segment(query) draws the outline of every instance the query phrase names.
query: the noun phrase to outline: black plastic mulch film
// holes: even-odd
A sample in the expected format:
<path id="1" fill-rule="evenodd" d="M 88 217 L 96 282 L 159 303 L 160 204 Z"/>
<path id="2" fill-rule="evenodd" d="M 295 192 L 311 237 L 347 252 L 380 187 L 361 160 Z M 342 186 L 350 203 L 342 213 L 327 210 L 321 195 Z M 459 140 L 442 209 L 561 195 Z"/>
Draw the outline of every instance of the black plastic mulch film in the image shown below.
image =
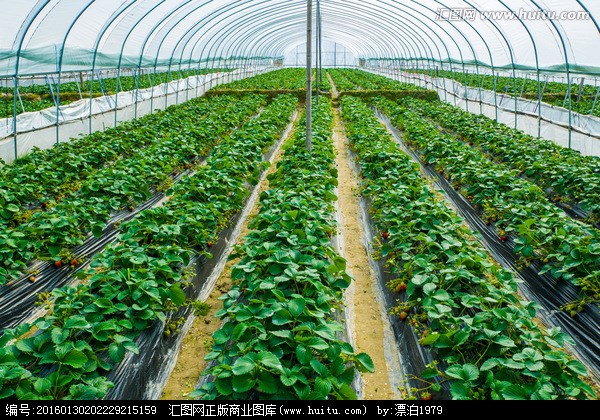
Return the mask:
<path id="1" fill-rule="evenodd" d="M 476 210 L 467 200 L 451 186 L 449 181 L 436 171 L 434 167 L 423 163 L 418 154 L 406 147 L 403 142 L 401 132 L 395 128 L 387 117 L 376 111 L 378 117 L 394 137 L 395 141 L 418 163 L 426 175 L 435 179 L 435 186 L 444 192 L 445 196 L 473 230 L 479 233 L 480 240 L 496 261 L 516 274 L 523 282 L 519 284 L 519 290 L 527 299 L 538 303 L 542 306 L 537 312 L 537 316 L 549 327 L 558 326 L 575 340 L 576 346 L 570 348 L 580 359 L 588 369 L 589 374 L 600 381 L 600 311 L 597 306 L 586 304 L 581 312 L 573 318 L 560 307 L 577 299 L 578 295 L 577 287 L 569 282 L 559 281 L 549 274 L 540 275 L 541 266 L 539 262 L 533 262 L 528 268 L 518 269 L 516 265 L 518 258 L 513 251 L 513 245 L 510 239 L 503 243 L 499 238 L 494 226 L 485 224 L 480 216 L 480 211 Z"/>
<path id="2" fill-rule="evenodd" d="M 140 351 L 137 355 L 129 352 L 121 363 L 111 370 L 107 377 L 115 385 L 108 392 L 104 399 L 110 400 L 119 399 L 127 400 L 158 399 L 167 381 L 170 374 L 183 337 L 183 333 L 165 336 L 164 331 L 165 323 L 156 320 L 150 329 L 143 331 L 136 341 Z M 236 238 L 238 234 L 236 226 L 242 217 L 247 207 L 252 204 L 250 200 L 253 189 L 258 190 L 260 183 L 253 187 L 248 185 L 248 195 L 245 199 L 241 210 L 231 218 L 215 243 L 210 249 L 211 258 L 201 255 L 190 262 L 190 266 L 194 266 L 195 274 L 189 287 L 185 289 L 186 296 L 193 300 L 197 299 L 205 284 Z M 177 312 L 168 314 L 166 322 L 175 319 L 190 320 L 195 309 L 189 305 L 180 308 Z M 281 143 L 280 138 L 263 157 L 263 161 L 268 161 L 276 152 Z"/>

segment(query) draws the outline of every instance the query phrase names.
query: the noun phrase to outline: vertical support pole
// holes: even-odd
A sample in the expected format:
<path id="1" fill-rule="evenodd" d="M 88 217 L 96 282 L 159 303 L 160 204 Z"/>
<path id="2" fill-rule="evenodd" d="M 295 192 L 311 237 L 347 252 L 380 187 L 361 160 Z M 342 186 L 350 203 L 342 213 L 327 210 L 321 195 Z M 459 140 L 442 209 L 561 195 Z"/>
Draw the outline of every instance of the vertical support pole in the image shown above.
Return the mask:
<path id="1" fill-rule="evenodd" d="M 17 144 L 17 111 L 16 113 L 17 106 L 18 84 L 18 80 L 16 74 L 13 78 L 13 119 L 12 123 L 13 127 L 14 147 L 14 160 L 16 161 L 18 157 Z"/>
<path id="2" fill-rule="evenodd" d="M 306 59 L 306 137 L 306 146 L 309 151 L 312 149 L 312 61 L 312 0 L 307 0 L 307 36 Z"/>
<path id="3" fill-rule="evenodd" d="M 337 66 L 337 43 L 334 43 L 334 58 L 333 67 L 336 68 Z"/>

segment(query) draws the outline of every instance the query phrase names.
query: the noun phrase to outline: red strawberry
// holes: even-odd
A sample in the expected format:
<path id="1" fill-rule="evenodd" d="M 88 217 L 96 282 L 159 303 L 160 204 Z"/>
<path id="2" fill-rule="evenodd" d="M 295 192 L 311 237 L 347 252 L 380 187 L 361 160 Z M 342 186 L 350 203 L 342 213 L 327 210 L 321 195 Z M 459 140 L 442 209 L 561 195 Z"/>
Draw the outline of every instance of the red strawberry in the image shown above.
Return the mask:
<path id="1" fill-rule="evenodd" d="M 382 238 L 385 240 L 387 240 L 389 236 L 389 233 L 387 231 L 383 231 L 381 234 Z"/>
<path id="2" fill-rule="evenodd" d="M 400 311 L 399 317 L 401 320 L 405 320 L 406 319 L 408 315 L 407 312 L 403 311 L 401 313 Z"/>
<path id="3" fill-rule="evenodd" d="M 401 283 L 399 283 L 396 288 L 396 293 L 399 293 L 406 290 L 407 287 L 405 283 L 403 282 Z"/>
<path id="4" fill-rule="evenodd" d="M 31 276 L 29 279 L 31 283 L 35 283 L 37 280 L 38 279 L 34 276 Z"/>
<path id="5" fill-rule="evenodd" d="M 71 262 L 71 265 L 74 267 L 78 265 L 78 263 L 77 259 L 73 259 Z"/>
<path id="6" fill-rule="evenodd" d="M 429 392 L 425 392 L 421 394 L 421 399 L 424 400 L 431 400 L 432 398 L 432 394 L 429 393 Z"/>
<path id="7" fill-rule="evenodd" d="M 207 244 L 208 247 L 211 247 L 215 244 L 211 241 L 209 241 Z"/>
<path id="8" fill-rule="evenodd" d="M 59 268 L 62 267 L 62 261 L 60 260 L 58 260 L 54 262 L 55 267 Z"/>
<path id="9" fill-rule="evenodd" d="M 504 242 L 505 241 L 507 240 L 507 237 L 503 235 L 499 237 L 499 239 Z"/>

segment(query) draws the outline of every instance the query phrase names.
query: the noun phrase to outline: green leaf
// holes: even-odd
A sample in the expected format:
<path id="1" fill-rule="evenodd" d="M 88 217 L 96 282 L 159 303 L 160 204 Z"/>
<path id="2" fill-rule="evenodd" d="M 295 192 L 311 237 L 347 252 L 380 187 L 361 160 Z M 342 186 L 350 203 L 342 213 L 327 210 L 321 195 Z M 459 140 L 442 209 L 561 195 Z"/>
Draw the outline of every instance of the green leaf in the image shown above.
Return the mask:
<path id="1" fill-rule="evenodd" d="M 110 299 L 106 298 L 97 298 L 95 302 L 96 306 L 100 308 L 109 308 L 113 306 L 113 302 Z"/>
<path id="2" fill-rule="evenodd" d="M 511 359 L 507 359 L 505 360 L 500 359 L 499 361 L 502 365 L 511 369 L 517 369 L 519 370 L 524 369 L 525 366 L 524 363 L 515 361 Z"/>
<path id="3" fill-rule="evenodd" d="M 319 361 L 315 359 L 310 360 L 310 365 L 319 376 L 328 376 L 329 372 L 326 366 L 324 365 Z"/>
<path id="4" fill-rule="evenodd" d="M 567 366 L 570 370 L 579 375 L 583 376 L 587 375 L 587 370 L 585 366 L 580 362 L 575 360 L 572 360 L 566 363 Z"/>
<path id="5" fill-rule="evenodd" d="M 454 400 L 469 400 L 470 398 L 469 393 L 470 395 L 470 389 L 465 383 L 461 382 L 455 382 L 451 384 L 451 393 Z"/>
<path id="6" fill-rule="evenodd" d="M 312 337 L 307 343 L 308 347 L 315 348 L 313 349 L 324 351 L 322 350 L 326 350 L 329 348 L 329 344 L 323 339 L 319 337 Z"/>
<path id="7" fill-rule="evenodd" d="M 39 394 L 43 394 L 50 390 L 52 386 L 52 384 L 48 379 L 44 378 L 38 378 L 34 383 L 34 388 Z"/>
<path id="8" fill-rule="evenodd" d="M 241 323 L 237 324 L 233 331 L 231 336 L 232 340 L 237 341 L 239 341 L 243 334 L 247 331 L 248 327 L 249 326 L 245 323 Z"/>
<path id="9" fill-rule="evenodd" d="M 422 371 L 420 377 L 424 379 L 431 379 L 440 375 L 438 369 L 429 367 Z"/>
<path id="10" fill-rule="evenodd" d="M 359 353 L 356 357 L 357 364 L 357 368 L 359 371 L 364 373 L 369 372 L 373 373 L 375 370 L 374 364 L 371 358 L 368 354 L 364 353 Z"/>
<path id="11" fill-rule="evenodd" d="M 353 389 L 348 385 L 348 384 L 344 383 L 339 387 L 338 391 L 343 399 L 346 400 L 357 400 L 357 396 Z"/>
<path id="12" fill-rule="evenodd" d="M 89 360 L 87 356 L 82 352 L 73 348 L 62 360 L 62 363 L 71 366 L 75 368 L 80 368 L 84 366 L 87 362 Z"/>
<path id="13" fill-rule="evenodd" d="M 279 330 L 275 331 L 272 331 L 271 334 L 277 337 L 283 338 L 290 339 L 292 338 L 292 334 L 291 331 L 287 330 Z"/>
<path id="14" fill-rule="evenodd" d="M 181 288 L 179 283 L 178 283 L 173 284 L 169 289 L 169 294 L 168 292 L 169 297 L 173 302 L 175 305 L 179 306 L 183 305 L 186 301 L 187 297 L 185 293 Z"/>
<path id="15" fill-rule="evenodd" d="M 494 337 L 493 342 L 498 344 L 504 347 L 514 347 L 516 346 L 513 340 L 508 337 L 504 335 L 500 335 L 502 336 Z"/>
<path id="16" fill-rule="evenodd" d="M 433 333 L 426 336 L 426 337 L 422 339 L 421 343 L 424 345 L 430 345 L 434 343 L 439 339 L 440 335 L 441 334 L 435 333 Z"/>
<path id="17" fill-rule="evenodd" d="M 89 328 L 89 324 L 85 318 L 82 316 L 76 315 L 70 317 L 65 321 L 64 328 Z"/>
<path id="18" fill-rule="evenodd" d="M 230 337 L 223 329 L 221 329 L 216 331 L 213 335 L 214 342 L 216 345 L 220 345 L 225 343 L 229 341 Z"/>
<path id="19" fill-rule="evenodd" d="M 122 344 L 125 349 L 135 354 L 139 354 L 139 349 L 136 343 L 132 341 L 127 341 Z"/>
<path id="20" fill-rule="evenodd" d="M 237 376 L 244 375 L 251 372 L 256 368 L 256 364 L 254 360 L 248 355 L 246 355 L 236 360 L 232 367 L 233 374 Z"/>
<path id="21" fill-rule="evenodd" d="M 479 376 L 479 369 L 475 365 L 471 364 L 465 364 L 461 366 L 455 365 L 450 367 L 445 371 L 448 376 L 466 381 L 471 381 L 476 380 Z"/>
<path id="22" fill-rule="evenodd" d="M 290 323 L 293 319 L 291 313 L 288 311 L 283 309 L 278 311 L 273 315 L 272 320 L 273 324 L 279 326 L 284 325 Z"/>
<path id="23" fill-rule="evenodd" d="M 480 369 L 481 371 L 485 371 L 489 370 L 493 368 L 499 364 L 499 362 L 497 358 L 491 358 L 489 359 L 488 359 L 481 365 Z"/>
<path id="24" fill-rule="evenodd" d="M 48 250 L 50 254 L 52 257 L 56 257 L 61 251 L 62 250 L 62 246 L 58 245 L 50 245 L 48 248 Z"/>
<path id="25" fill-rule="evenodd" d="M 234 376 L 232 380 L 232 386 L 234 391 L 238 393 L 243 393 L 253 388 L 256 383 L 256 379 L 253 379 L 251 375 L 245 374 L 247 375 Z"/>
<path id="26" fill-rule="evenodd" d="M 262 372 L 258 378 L 258 391 L 268 394 L 276 394 L 278 390 L 278 384 L 277 380 L 271 373 L 267 372 Z"/>
<path id="27" fill-rule="evenodd" d="M 302 345 L 299 345 L 296 349 L 296 355 L 298 359 L 298 361 L 302 364 L 308 364 L 313 357 L 312 352 Z"/>
<path id="28" fill-rule="evenodd" d="M 18 206 L 12 203 L 11 203 L 6 206 L 6 208 L 7 210 L 13 213 L 19 212 L 19 210 L 20 210 Z"/>
<path id="29" fill-rule="evenodd" d="M 63 330 L 60 328 L 56 327 L 52 329 L 51 334 L 51 338 L 53 343 L 57 345 L 62 344 L 67 338 L 69 334 L 69 331 Z"/>
<path id="30" fill-rule="evenodd" d="M 115 343 L 111 343 L 108 348 L 109 357 L 116 363 L 118 363 L 123 360 L 123 359 L 125 355 L 125 348 Z"/>
<path id="31" fill-rule="evenodd" d="M 507 400 L 527 400 L 528 396 L 525 390 L 520 385 L 512 384 L 506 388 L 502 393 L 503 397 Z"/>
<path id="32" fill-rule="evenodd" d="M 300 316 L 303 312 L 306 306 L 306 302 L 305 299 L 301 298 L 297 298 L 290 300 L 289 305 L 289 307 L 288 305 L 289 311 L 294 318 L 296 318 Z"/>
<path id="33" fill-rule="evenodd" d="M 288 376 L 288 375 L 284 373 L 285 374 L 281 374 L 280 379 L 283 385 L 286 386 L 292 386 L 297 382 L 298 378 L 296 375 L 292 375 Z"/>
<path id="34" fill-rule="evenodd" d="M 215 386 L 219 392 L 219 394 L 227 396 L 227 395 L 231 395 L 233 392 L 233 384 L 232 386 L 231 381 L 228 377 L 223 379 L 219 378 L 215 381 Z"/>
<path id="35" fill-rule="evenodd" d="M 261 364 L 269 368 L 274 369 L 281 373 L 283 370 L 280 359 L 272 353 L 264 351 L 258 354 L 257 359 Z"/>
<path id="36" fill-rule="evenodd" d="M 317 377 L 315 380 L 315 384 L 314 389 L 316 393 L 320 395 L 324 400 L 330 392 L 332 388 L 332 384 L 326 379 L 321 377 Z"/>
<path id="37" fill-rule="evenodd" d="M 34 350 L 31 343 L 32 343 L 31 339 L 24 339 L 16 342 L 16 347 L 19 351 L 30 353 L 28 352 L 33 352 Z"/>

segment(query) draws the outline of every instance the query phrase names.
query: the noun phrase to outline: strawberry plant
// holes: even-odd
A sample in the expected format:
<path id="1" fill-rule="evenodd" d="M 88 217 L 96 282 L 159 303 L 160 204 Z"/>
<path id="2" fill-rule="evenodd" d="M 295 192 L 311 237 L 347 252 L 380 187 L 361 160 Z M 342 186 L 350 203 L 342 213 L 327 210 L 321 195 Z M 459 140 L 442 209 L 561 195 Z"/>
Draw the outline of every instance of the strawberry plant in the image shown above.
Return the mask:
<path id="1" fill-rule="evenodd" d="M 569 217 L 548 200 L 543 190 L 520 177 L 517 171 L 500 167 L 478 151 L 448 135 L 441 134 L 433 125 L 411 110 L 381 98 L 376 103 L 377 107 L 389 115 L 396 126 L 404 131 L 406 140 L 410 146 L 419 151 L 423 160 L 448 176 L 454 188 L 470 199 L 472 203 L 483 210 L 482 219 L 495 224 L 501 236 L 510 235 L 513 239 L 515 253 L 529 261 L 534 260 L 545 261 L 540 273 L 550 272 L 554 277 L 571 281 L 581 289 L 580 302 L 594 304 L 600 302 L 600 260 L 597 245 L 600 241 L 599 231 Z"/>
<path id="2" fill-rule="evenodd" d="M 512 273 L 495 264 L 463 222 L 436 194 L 421 176 L 419 166 L 403 152 L 366 104 L 355 98 L 344 97 L 342 101 L 344 124 L 351 148 L 364 175 L 360 191 L 368 200 L 373 221 L 378 229 L 390 232 L 389 240 L 376 246 L 385 263 L 385 268 L 406 283 L 405 299 L 392 311 L 403 319 L 411 318 L 411 326 L 420 337 L 421 345 L 429 348 L 436 359 L 428 368 L 416 374 L 419 385 L 411 391 L 425 397 L 440 392 L 442 383 L 449 383 L 452 399 L 595 399 L 594 391 L 584 381 L 586 370 L 583 364 L 569 356 L 564 347 L 567 343 L 574 344 L 571 338 L 556 328 L 544 329 L 535 322 L 536 304 L 522 299 L 517 292 L 517 281 Z M 406 117 L 402 122 L 407 130 L 411 123 Z"/>
<path id="3" fill-rule="evenodd" d="M 437 122 L 460 137 L 463 141 L 472 143 L 494 160 L 520 172 L 523 176 L 543 189 L 548 197 L 567 208 L 574 202 L 590 213 L 589 222 L 598 223 L 600 219 L 600 158 L 593 156 L 583 156 L 575 150 L 562 147 L 549 140 L 538 139 L 499 123 L 482 115 L 475 115 L 441 102 L 432 103 L 425 101 L 416 100 L 405 102 L 412 110 Z"/>
<path id="4" fill-rule="evenodd" d="M 356 369 L 373 372 L 373 363 L 365 353 L 355 354 L 351 346 L 338 338 L 343 328 L 330 314 L 341 304 L 341 293 L 351 282 L 345 271 L 345 260 L 335 254 L 330 238 L 336 229 L 333 204 L 336 199 L 334 189 L 337 184 L 337 173 L 331 135 L 332 114 L 329 101 L 322 100 L 316 108 L 313 130 L 313 148 L 311 152 L 306 151 L 304 132 L 299 130 L 278 166 L 278 171 L 269 177 L 270 189 L 261 195 L 260 212 L 250 225 L 251 231 L 231 258 L 241 258 L 230 274 L 235 285 L 223 298 L 225 307 L 216 314 L 226 322 L 213 336 L 215 344 L 206 358 L 213 363 L 205 373 L 210 379 L 191 395 L 205 399 L 327 399 L 355 399 L 356 395 L 350 386 Z"/>
<path id="5" fill-rule="evenodd" d="M 140 203 L 146 200 L 168 180 L 173 169 L 193 159 L 206 155 L 210 150 L 226 133 L 251 116 L 264 101 L 264 97 L 250 96 L 223 107 L 218 106 L 204 118 L 182 117 L 172 121 L 164 119 L 161 124 L 164 130 L 162 139 L 152 146 L 142 150 L 128 159 L 123 159 L 98 171 L 84 182 L 78 191 L 65 198 L 50 211 L 36 213 L 26 222 L 13 229 L 6 229 L 2 235 L 7 243 L 16 245 L 9 252 L 0 254 L 0 261 L 5 263 L 6 269 L 0 269 L 0 284 L 11 278 L 16 278 L 33 258 L 54 258 L 64 248 L 70 249 L 83 243 L 89 233 L 100 236 L 112 214 L 135 203 Z M 215 105 L 228 103 L 227 98 L 214 99 Z M 203 125 L 196 126 L 199 121 Z"/>
<path id="6" fill-rule="evenodd" d="M 0 379 L 0 397 L 72 399 L 101 398 L 112 385 L 104 376 L 115 364 L 121 362 L 128 351 L 137 352 L 136 338 L 158 320 L 165 323 L 170 335 L 177 331 L 177 320 L 167 318 L 167 310 L 188 303 L 182 286 L 192 255 L 205 249 L 207 238 L 223 229 L 233 214 L 240 210 L 249 192 L 245 185 L 255 168 L 261 166 L 264 152 L 281 134 L 296 104 L 295 99 L 288 96 L 277 99 L 257 118 L 249 122 L 229 137 L 207 160 L 207 164 L 194 175 L 173 186 L 166 205 L 141 212 L 138 218 L 123 223 L 117 240 L 95 257 L 84 274 L 86 280 L 75 286 L 67 286 L 53 291 L 53 302 L 46 302 L 48 313 L 32 325 L 26 324 L 5 332 L 0 339 L 0 370 L 15 372 Z"/>

